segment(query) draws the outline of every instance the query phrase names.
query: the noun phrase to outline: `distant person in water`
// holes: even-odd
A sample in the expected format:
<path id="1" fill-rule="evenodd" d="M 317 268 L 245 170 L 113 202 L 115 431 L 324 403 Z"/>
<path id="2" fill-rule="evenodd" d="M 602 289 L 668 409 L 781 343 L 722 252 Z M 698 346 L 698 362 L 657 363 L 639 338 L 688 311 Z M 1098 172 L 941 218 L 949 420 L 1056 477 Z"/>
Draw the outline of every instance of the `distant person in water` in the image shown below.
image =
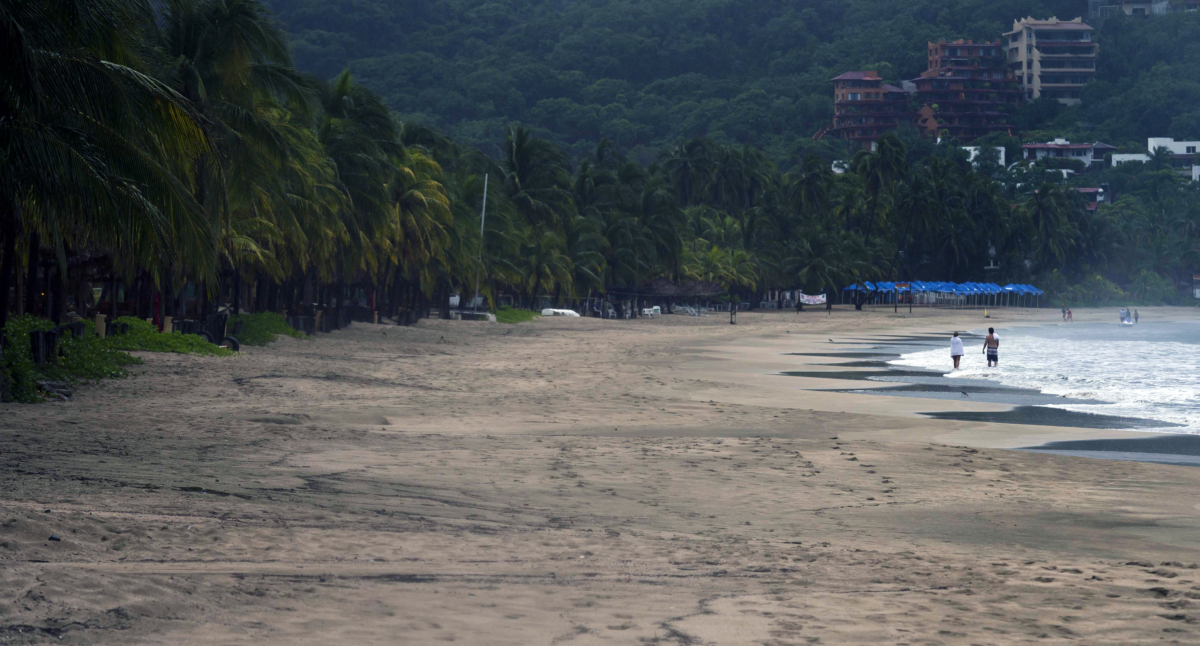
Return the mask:
<path id="1" fill-rule="evenodd" d="M 1066 309 L 1064 305 L 1061 310 L 1062 316 L 1062 320 L 1065 321 L 1067 320 L 1067 307 Z"/>
<path id="2" fill-rule="evenodd" d="M 960 365 L 960 361 L 965 352 L 962 340 L 959 336 L 959 332 L 955 331 L 951 340 L 951 354 L 955 370 L 959 369 Z"/>
<path id="3" fill-rule="evenodd" d="M 1137 310 L 1136 309 L 1134 310 L 1133 319 L 1135 324 L 1137 324 L 1139 320 L 1139 314 Z"/>
<path id="4" fill-rule="evenodd" d="M 1072 309 L 1068 308 L 1067 311 L 1067 321 L 1069 322 L 1073 322 L 1073 313 Z"/>
<path id="5" fill-rule="evenodd" d="M 998 366 L 998 354 L 999 338 L 995 333 L 993 328 L 989 327 L 983 350 L 987 357 L 987 363 L 988 367 Z"/>

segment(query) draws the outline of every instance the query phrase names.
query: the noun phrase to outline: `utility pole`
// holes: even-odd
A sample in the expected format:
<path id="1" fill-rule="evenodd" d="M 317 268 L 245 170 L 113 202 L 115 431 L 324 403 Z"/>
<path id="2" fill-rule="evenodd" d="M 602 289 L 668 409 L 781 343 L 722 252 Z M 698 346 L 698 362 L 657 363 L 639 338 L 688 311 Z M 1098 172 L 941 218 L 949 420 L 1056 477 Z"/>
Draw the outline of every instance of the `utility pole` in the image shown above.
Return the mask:
<path id="1" fill-rule="evenodd" d="M 482 268 L 482 257 L 484 246 L 484 232 L 486 216 L 486 210 L 488 183 L 488 175 L 485 175 L 484 187 L 481 214 L 480 241 L 479 260 L 480 267 L 477 270 L 475 290 L 475 295 L 473 301 L 473 311 L 477 311 L 479 294 L 479 274 Z"/>

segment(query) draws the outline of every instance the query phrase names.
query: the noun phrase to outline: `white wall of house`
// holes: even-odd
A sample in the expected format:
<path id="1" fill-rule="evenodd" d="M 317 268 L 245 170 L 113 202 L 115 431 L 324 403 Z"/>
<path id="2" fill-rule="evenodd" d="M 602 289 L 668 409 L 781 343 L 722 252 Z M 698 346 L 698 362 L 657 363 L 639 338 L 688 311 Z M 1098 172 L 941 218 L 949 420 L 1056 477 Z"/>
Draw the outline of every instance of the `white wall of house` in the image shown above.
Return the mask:
<path id="1" fill-rule="evenodd" d="M 975 146 L 965 146 L 961 148 L 968 152 L 969 160 L 970 162 L 974 163 L 979 153 L 981 147 Z M 1004 147 L 994 147 L 998 154 L 999 165 L 1006 168 L 1006 151 Z"/>
<path id="2" fill-rule="evenodd" d="M 1134 162 L 1145 163 L 1149 161 L 1149 156 L 1145 154 L 1113 154 L 1111 157 L 1111 165 L 1114 167 L 1129 162 Z"/>
<path id="3" fill-rule="evenodd" d="M 1200 141 L 1176 141 L 1172 138 L 1148 138 L 1147 150 L 1151 152 L 1159 148 L 1166 148 L 1176 155 L 1193 154 L 1200 152 Z"/>

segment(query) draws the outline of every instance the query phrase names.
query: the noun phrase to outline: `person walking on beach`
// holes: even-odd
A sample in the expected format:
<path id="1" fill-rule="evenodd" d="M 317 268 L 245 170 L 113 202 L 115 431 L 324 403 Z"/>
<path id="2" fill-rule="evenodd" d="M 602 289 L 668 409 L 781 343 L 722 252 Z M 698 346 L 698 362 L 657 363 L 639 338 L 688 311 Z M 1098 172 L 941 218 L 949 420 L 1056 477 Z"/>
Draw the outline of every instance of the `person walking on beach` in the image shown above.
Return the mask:
<path id="1" fill-rule="evenodd" d="M 1067 307 L 1066 309 L 1064 305 L 1061 309 L 1062 316 L 1062 320 L 1065 321 L 1067 320 Z"/>
<path id="2" fill-rule="evenodd" d="M 1139 320 L 1139 314 L 1137 310 L 1136 309 L 1134 310 L 1133 319 L 1135 324 L 1137 324 Z"/>
<path id="3" fill-rule="evenodd" d="M 995 333 L 993 328 L 989 327 L 983 350 L 987 357 L 987 363 L 988 367 L 994 367 L 998 366 L 998 352 L 999 338 Z"/>
<path id="4" fill-rule="evenodd" d="M 1073 312 L 1069 307 L 1067 310 L 1067 321 L 1069 322 L 1073 322 Z"/>
<path id="5" fill-rule="evenodd" d="M 960 361 L 965 352 L 962 340 L 959 336 L 959 332 L 955 331 L 951 340 L 951 354 L 955 370 L 960 369 Z"/>

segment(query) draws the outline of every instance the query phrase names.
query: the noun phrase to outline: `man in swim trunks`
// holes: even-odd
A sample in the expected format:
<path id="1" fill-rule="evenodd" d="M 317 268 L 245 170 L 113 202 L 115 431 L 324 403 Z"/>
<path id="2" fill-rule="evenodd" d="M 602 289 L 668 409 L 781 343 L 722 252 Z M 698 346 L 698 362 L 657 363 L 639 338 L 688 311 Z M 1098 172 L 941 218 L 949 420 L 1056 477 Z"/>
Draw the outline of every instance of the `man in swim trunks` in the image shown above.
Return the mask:
<path id="1" fill-rule="evenodd" d="M 984 350 L 987 356 L 987 363 L 988 367 L 998 366 L 998 353 L 999 337 L 995 335 L 994 328 L 988 328 L 988 334 L 985 339 Z"/>

